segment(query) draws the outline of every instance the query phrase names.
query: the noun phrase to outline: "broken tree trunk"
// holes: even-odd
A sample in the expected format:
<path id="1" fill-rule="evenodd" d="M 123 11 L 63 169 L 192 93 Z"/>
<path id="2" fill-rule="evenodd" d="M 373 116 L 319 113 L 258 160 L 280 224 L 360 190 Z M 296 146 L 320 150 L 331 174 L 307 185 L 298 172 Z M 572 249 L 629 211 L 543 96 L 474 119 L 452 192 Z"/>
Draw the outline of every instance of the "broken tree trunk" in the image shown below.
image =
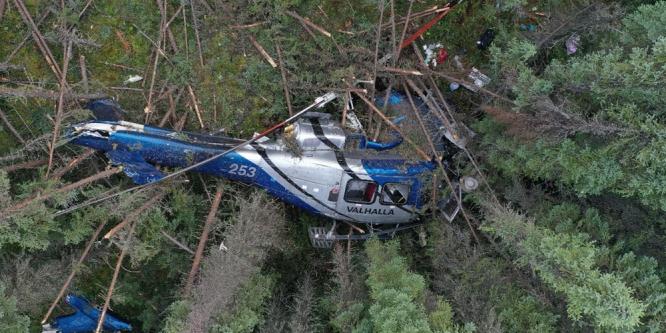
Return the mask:
<path id="1" fill-rule="evenodd" d="M 118 167 L 109 169 L 92 176 L 88 177 L 71 184 L 69 184 L 53 191 L 30 197 L 8 208 L 4 211 L 0 213 L 0 220 L 6 217 L 10 214 L 18 212 L 33 203 L 46 200 L 57 194 L 67 192 L 81 187 L 98 180 L 103 179 L 120 172 L 122 168 Z"/>
<path id="2" fill-rule="evenodd" d="M 62 169 L 57 170 L 53 173 L 52 178 L 57 179 L 61 178 L 65 174 L 73 169 L 80 163 L 91 156 L 95 153 L 95 150 L 91 149 L 87 149 L 86 151 L 72 159 L 66 166 L 61 168 Z"/>
<path id="3" fill-rule="evenodd" d="M 156 193 L 153 197 L 147 201 L 141 206 L 127 215 L 124 220 L 115 226 L 110 230 L 102 237 L 105 239 L 109 239 L 122 229 L 128 224 L 137 219 L 143 212 L 152 207 L 164 197 L 167 193 L 165 189 L 163 189 Z"/>
<path id="4" fill-rule="evenodd" d="M 115 267 L 114 272 L 107 294 L 105 298 L 105 302 L 103 306 L 98 320 L 97 327 L 94 333 L 98 333 L 102 332 L 103 324 L 105 319 L 106 313 L 109 307 L 111 297 L 115 288 L 116 283 L 119 275 L 123 260 L 126 255 L 133 237 L 135 229 L 137 223 L 133 222 L 123 245 Z"/>
<path id="5" fill-rule="evenodd" d="M 101 223 L 100 223 L 88 242 L 84 250 L 79 259 L 72 269 L 68 277 L 54 300 L 48 310 L 41 322 L 41 324 L 45 324 L 48 319 L 60 300 L 64 295 L 83 262 L 88 255 L 94 243 L 99 235 L 106 224 L 106 219 Z"/>
<path id="6" fill-rule="evenodd" d="M 218 184 L 216 193 L 208 215 L 205 222 L 192 265 L 184 290 L 184 294 L 188 295 L 194 282 L 194 280 L 198 271 L 201 260 L 211 227 L 214 221 L 221 199 L 223 192 L 223 184 Z"/>
<path id="7" fill-rule="evenodd" d="M 52 140 L 49 149 L 49 161 L 45 178 L 48 178 L 51 170 L 55 148 L 56 143 L 60 132 L 60 128 L 63 116 L 64 102 L 64 95 L 66 91 L 66 87 L 67 83 L 66 77 L 72 50 L 72 45 L 71 41 L 66 44 L 64 52 L 63 67 L 63 72 L 60 81 L 60 90 L 55 118 Z"/>
<path id="8" fill-rule="evenodd" d="M 30 28 L 32 32 L 37 45 L 47 62 L 49 66 L 54 73 L 59 82 L 62 78 L 62 72 L 57 64 L 53 55 L 50 50 L 37 26 L 34 22 L 30 14 L 22 0 L 14 0 L 15 5 L 18 10 L 24 21 Z"/>
<path id="9" fill-rule="evenodd" d="M 274 59 L 270 56 L 264 48 L 258 43 L 254 37 L 250 35 L 249 38 L 252 44 L 267 62 L 274 68 L 278 66 Z"/>
<path id="10" fill-rule="evenodd" d="M 22 136 L 18 133 L 18 131 L 14 128 L 4 112 L 0 109 L 0 119 L 2 120 L 6 127 L 15 137 L 21 144 L 25 145 L 26 143 Z"/>
<path id="11" fill-rule="evenodd" d="M 5 86 L 0 86 L 0 97 L 7 96 L 16 97 L 39 98 L 47 99 L 52 100 L 58 100 L 60 93 L 56 91 L 41 88 L 33 87 L 23 89 L 19 88 L 13 88 Z M 63 95 L 70 100 L 71 98 L 84 100 L 91 99 L 98 99 L 108 97 L 108 95 L 103 93 L 80 94 L 76 93 L 68 92 Z"/>
<path id="12" fill-rule="evenodd" d="M 10 172 L 23 169 L 32 169 L 37 168 L 44 165 L 48 163 L 48 159 L 44 159 L 40 160 L 37 160 L 25 162 L 17 164 L 10 165 L 1 169 L 7 172 Z"/>
<path id="13" fill-rule="evenodd" d="M 314 29 L 322 34 L 327 37 L 331 38 L 332 36 L 328 31 L 310 21 L 309 19 L 302 17 L 296 13 L 292 11 L 287 10 L 286 13 L 290 16 L 296 19 L 306 25 Z"/>
<path id="14" fill-rule="evenodd" d="M 280 46 L 277 40 L 275 42 L 278 58 L 281 74 L 286 103 L 287 103 L 289 115 L 293 117 L 293 112 L 290 95 L 286 73 L 286 69 L 284 63 Z"/>

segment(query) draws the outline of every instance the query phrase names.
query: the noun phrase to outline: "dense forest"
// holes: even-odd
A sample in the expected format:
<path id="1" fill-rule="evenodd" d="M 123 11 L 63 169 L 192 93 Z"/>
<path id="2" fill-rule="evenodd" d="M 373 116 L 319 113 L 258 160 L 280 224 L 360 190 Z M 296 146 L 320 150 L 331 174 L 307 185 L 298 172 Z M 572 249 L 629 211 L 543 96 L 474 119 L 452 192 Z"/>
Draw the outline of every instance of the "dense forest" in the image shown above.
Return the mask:
<path id="1" fill-rule="evenodd" d="M 134 332 L 665 332 L 666 323 L 666 1 L 534 0 L 461 1 L 410 46 L 400 50 L 401 42 L 439 14 L 447 1 L 165 0 L 0 0 L 0 332 L 42 332 L 41 323 L 71 312 L 58 293 L 78 294 L 132 325 Z M 422 227 L 397 234 L 393 239 L 336 243 L 331 250 L 311 247 L 307 227 L 329 222 L 285 204 L 254 187 L 190 172 L 143 191 L 127 192 L 100 202 L 93 201 L 132 187 L 132 181 L 100 153 L 68 143 L 65 136 L 70 125 L 91 119 L 84 104 L 94 98 L 112 97 L 124 108 L 126 120 L 173 129 L 246 138 L 280 121 L 328 91 L 345 92 L 355 81 L 372 98 L 388 86 L 401 89 L 410 81 L 427 90 L 441 92 L 455 119 L 473 131 L 463 169 L 483 181 L 478 191 L 465 195 L 462 213 L 450 223 L 434 208 L 422 217 Z M 360 101 L 354 110 L 367 132 L 382 137 L 388 127 Z M 440 44 L 446 52 L 436 67 L 421 60 L 424 46 Z M 474 67 L 491 79 L 482 87 L 469 89 L 467 73 Z M 431 149 L 417 130 L 404 132 L 423 152 Z M 330 113 L 339 120 L 346 103 L 339 101 Z M 386 54 L 394 55 L 383 67 L 377 62 Z M 418 160 L 410 145 L 400 151 Z"/>

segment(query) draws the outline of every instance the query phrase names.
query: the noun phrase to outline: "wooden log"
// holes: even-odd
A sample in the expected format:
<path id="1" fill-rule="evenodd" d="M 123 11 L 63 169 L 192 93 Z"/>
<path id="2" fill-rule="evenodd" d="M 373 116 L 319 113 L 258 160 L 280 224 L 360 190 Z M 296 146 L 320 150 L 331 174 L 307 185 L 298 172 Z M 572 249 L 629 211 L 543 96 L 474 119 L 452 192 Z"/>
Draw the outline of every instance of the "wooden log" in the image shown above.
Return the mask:
<path id="1" fill-rule="evenodd" d="M 5 171 L 6 172 L 10 172 L 23 169 L 32 169 L 37 168 L 44 165 L 48 163 L 48 159 L 43 159 L 39 160 L 29 161 L 26 162 L 10 165 L 1 169 Z"/>
<path id="2" fill-rule="evenodd" d="M 18 212 L 33 203 L 46 200 L 57 194 L 68 192 L 81 187 L 98 180 L 106 178 L 118 173 L 122 170 L 120 167 L 114 167 L 89 177 L 80 180 L 74 183 L 72 183 L 55 190 L 25 199 L 1 212 L 0 213 L 0 219 L 6 217 L 10 214 Z"/>
<path id="3" fill-rule="evenodd" d="M 71 41 L 66 44 L 64 52 L 63 61 L 63 73 L 60 80 L 60 89 L 56 112 L 55 117 L 52 141 L 49 147 L 49 161 L 45 178 L 48 178 L 51 170 L 55 148 L 56 143 L 58 139 L 60 131 L 60 128 L 63 116 L 64 102 L 65 98 L 64 95 L 66 91 L 67 82 L 66 77 L 69 65 L 72 49 L 72 45 Z"/>
<path id="4" fill-rule="evenodd" d="M 3 122 L 5 126 L 14 136 L 21 144 L 25 145 L 27 143 L 19 133 L 12 125 L 5 113 L 0 109 L 0 118 Z"/>
<path id="5" fill-rule="evenodd" d="M 122 264 L 123 260 L 126 255 L 133 237 L 135 229 L 137 222 L 132 223 L 132 224 L 129 232 L 122 247 L 120 255 L 118 257 L 111 282 L 107 293 L 105 298 L 105 302 L 102 308 L 97 324 L 96 333 L 101 333 L 108 308 L 109 308 L 111 297 L 115 288 Z"/>
<path id="6" fill-rule="evenodd" d="M 84 250 L 65 281 L 58 294 L 52 303 L 42 320 L 41 323 L 42 324 L 46 323 L 49 317 L 65 293 L 79 269 L 88 255 L 94 243 L 104 227 L 108 221 L 104 220 L 103 222 L 99 224 L 95 231 L 89 240 Z"/>
<path id="7" fill-rule="evenodd" d="M 275 43 L 278 56 L 278 60 L 279 62 L 282 81 L 285 98 L 288 108 L 289 115 L 291 116 L 293 115 L 293 111 L 292 107 L 290 94 L 286 74 L 286 70 L 282 56 L 281 49 L 279 43 L 276 39 Z"/>
<path id="8" fill-rule="evenodd" d="M 252 44 L 267 62 L 274 68 L 278 66 L 274 59 L 270 56 L 262 46 L 258 43 L 254 37 L 250 35 L 249 38 Z"/>
<path id="9" fill-rule="evenodd" d="M 106 233 L 103 237 L 105 239 L 109 239 L 115 235 L 118 231 L 122 230 L 125 226 L 134 221 L 140 216 L 143 212 L 152 207 L 164 197 L 167 193 L 165 189 L 161 189 L 159 192 L 154 195 L 141 206 L 127 215 L 124 220 L 119 223 Z"/>
<path id="10" fill-rule="evenodd" d="M 54 57 L 37 26 L 34 22 L 30 14 L 22 0 L 14 0 L 15 5 L 18 10 L 24 21 L 29 27 L 31 30 L 38 47 L 42 53 L 49 66 L 54 73 L 59 82 L 62 78 L 62 72 L 56 62 Z"/>
<path id="11" fill-rule="evenodd" d="M 415 70 L 408 69 L 404 69 L 392 67 L 380 67 L 379 69 L 382 71 L 400 74 L 405 75 L 409 75 L 422 76 L 423 74 L 422 72 Z"/>
<path id="12" fill-rule="evenodd" d="M 184 294 L 188 295 L 191 289 L 198 271 L 209 234 L 220 204 L 223 191 L 223 186 L 221 182 L 217 187 L 217 190 L 203 228 L 196 251 L 194 259 L 184 289 Z"/>
<path id="13" fill-rule="evenodd" d="M 64 175 L 68 172 L 72 170 L 80 163 L 91 156 L 95 153 L 95 150 L 91 149 L 87 149 L 86 151 L 72 159 L 66 166 L 54 172 L 52 178 L 57 179 L 61 178 Z"/>
<path id="14" fill-rule="evenodd" d="M 296 13 L 292 11 L 286 10 L 288 11 L 285 11 L 288 15 L 296 19 L 306 25 L 314 29 L 325 36 L 331 38 L 332 36 L 328 31 L 310 21 L 309 19 L 302 17 Z"/>
<path id="15" fill-rule="evenodd" d="M 58 100 L 60 94 L 56 91 L 36 87 L 14 88 L 6 86 L 0 86 L 0 97 L 12 97 L 35 98 L 39 98 L 51 100 Z M 92 99 L 96 99 L 108 97 L 108 95 L 103 93 L 85 93 L 83 94 L 70 92 L 65 92 L 64 97 L 68 99 L 79 99 L 83 100 Z"/>

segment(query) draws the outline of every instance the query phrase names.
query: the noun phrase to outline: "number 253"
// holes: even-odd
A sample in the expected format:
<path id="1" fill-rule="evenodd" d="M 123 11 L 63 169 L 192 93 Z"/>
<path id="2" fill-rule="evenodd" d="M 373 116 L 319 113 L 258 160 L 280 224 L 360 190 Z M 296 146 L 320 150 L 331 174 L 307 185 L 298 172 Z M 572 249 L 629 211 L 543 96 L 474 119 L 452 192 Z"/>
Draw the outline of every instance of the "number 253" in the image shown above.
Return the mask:
<path id="1" fill-rule="evenodd" d="M 229 173 L 241 176 L 254 177 L 256 174 L 256 169 L 255 167 L 251 167 L 244 165 L 239 165 L 235 163 L 234 163 L 229 166 L 231 167 L 230 168 Z"/>

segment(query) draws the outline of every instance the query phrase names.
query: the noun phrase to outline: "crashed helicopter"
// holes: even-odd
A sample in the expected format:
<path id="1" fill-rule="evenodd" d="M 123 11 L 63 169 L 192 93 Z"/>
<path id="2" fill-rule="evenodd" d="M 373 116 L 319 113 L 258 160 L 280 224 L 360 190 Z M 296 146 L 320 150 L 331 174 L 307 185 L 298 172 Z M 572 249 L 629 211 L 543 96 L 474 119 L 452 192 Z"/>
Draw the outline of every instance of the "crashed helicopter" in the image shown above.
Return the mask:
<path id="1" fill-rule="evenodd" d="M 410 160 L 394 152 L 404 140 L 395 132 L 393 141 L 385 142 L 371 141 L 359 129 L 358 120 L 351 111 L 347 115 L 348 123 L 357 124 L 356 131 L 346 130 L 327 113 L 314 112 L 340 96 L 330 93 L 320 97 L 311 105 L 272 129 L 282 128 L 281 136 L 271 140 L 262 133 L 247 141 L 230 137 L 182 132 L 120 120 L 123 110 L 112 100 L 95 100 L 87 105 L 97 119 L 72 126 L 69 134 L 72 143 L 103 151 L 111 164 L 122 166 L 124 173 L 139 185 L 145 186 L 169 178 L 155 166 L 181 168 L 254 185 L 263 189 L 276 198 L 310 213 L 327 217 L 334 221 L 332 227 L 311 227 L 308 234 L 314 247 L 330 247 L 335 240 L 361 240 L 373 236 L 392 236 L 395 232 L 419 226 L 419 217 L 431 207 L 426 204 L 432 192 L 432 175 L 439 163 L 435 160 L 423 161 Z M 452 220 L 460 209 L 460 194 L 476 189 L 478 182 L 473 177 L 460 177 L 449 162 L 463 142 L 455 139 L 419 98 L 414 96 L 418 109 L 431 128 L 443 155 L 443 164 L 454 181 L 454 189 L 448 189 L 448 196 L 440 199 L 433 198 L 448 220 Z M 399 106 L 407 101 L 404 94 L 393 91 L 387 101 L 390 106 Z M 346 225 L 349 232 L 344 234 L 339 233 L 341 225 Z M 394 123 L 403 122 L 404 116 L 395 118 Z M 375 104 L 382 106 L 383 100 L 378 99 Z"/>

